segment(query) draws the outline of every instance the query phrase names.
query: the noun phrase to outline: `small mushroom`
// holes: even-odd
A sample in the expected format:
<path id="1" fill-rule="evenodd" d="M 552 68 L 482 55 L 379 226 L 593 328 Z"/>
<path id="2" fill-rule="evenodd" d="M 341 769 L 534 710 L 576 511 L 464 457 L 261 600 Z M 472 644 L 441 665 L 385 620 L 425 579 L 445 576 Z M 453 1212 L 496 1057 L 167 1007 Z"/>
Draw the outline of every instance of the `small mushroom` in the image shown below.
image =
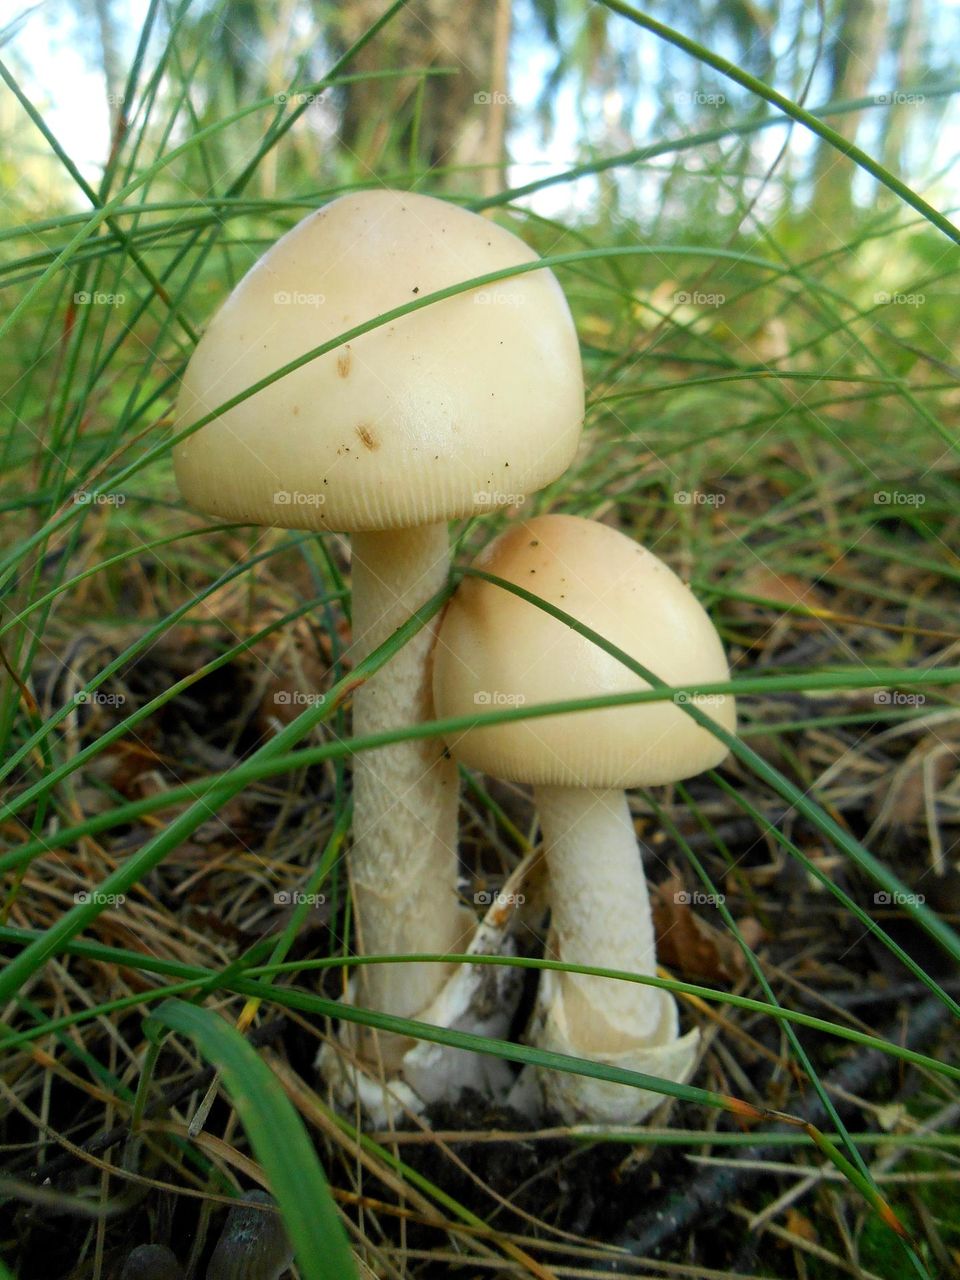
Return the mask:
<path id="1" fill-rule="evenodd" d="M 263 525 L 352 533 L 353 658 L 361 659 L 385 641 L 446 583 L 449 567 L 447 521 L 515 502 L 561 475 L 575 455 L 583 413 L 583 384 L 576 333 L 563 293 L 551 271 L 542 268 L 461 293 L 378 327 L 311 361 L 231 408 L 174 447 L 179 488 L 190 505 L 211 515 Z M 299 222 L 246 274 L 211 322 L 184 373 L 176 427 L 187 426 L 299 356 L 392 309 L 480 275 L 537 261 L 522 240 L 488 220 L 439 199 L 397 191 L 371 190 L 345 195 Z M 354 757 L 354 831 L 351 867 L 359 949 L 367 954 L 446 953 L 465 950 L 475 922 L 457 906 L 457 772 L 436 741 L 406 741 Z M 429 665 L 436 623 L 427 626 L 354 694 L 353 729 L 360 736 L 405 727 L 432 717 Z M 379 1011 L 414 1017 L 438 996 L 450 971 L 437 963 L 362 966 L 357 1000 Z M 370 1035 L 358 1044 L 362 1053 L 394 1065 L 408 1043 Z"/>
<path id="2" fill-rule="evenodd" d="M 720 763 L 728 749 L 671 700 L 619 706 L 483 726 L 484 711 L 642 690 L 650 686 L 613 657 L 541 608 L 486 580 L 466 577 L 449 605 L 439 637 L 434 668 L 435 703 L 439 717 L 478 716 L 475 725 L 449 742 L 461 763 L 499 778 L 533 784 L 550 878 L 551 927 L 548 955 L 570 963 L 613 968 L 649 977 L 656 974 L 655 939 L 643 866 L 624 789 L 682 780 Z M 653 554 L 610 527 L 572 516 L 547 515 L 514 525 L 480 555 L 476 567 L 530 591 L 592 628 L 671 686 L 725 682 L 730 677 L 721 642 L 704 609 L 677 576 Z M 544 970 L 531 1035 L 540 1047 L 684 1082 L 694 1070 L 698 1041 L 696 1029 L 680 1037 L 676 1002 L 668 991 L 652 986 Z M 636 1123 L 660 1101 L 659 1094 L 564 1073 L 546 1072 L 538 1079 L 546 1102 L 566 1120 Z M 720 694 L 705 698 L 700 708 L 728 732 L 735 728 L 734 698 Z"/>
<path id="3" fill-rule="evenodd" d="M 207 1269 L 206 1280 L 277 1280 L 292 1265 L 294 1254 L 275 1202 L 269 1194 L 259 1189 L 245 1194 L 239 1203 L 230 1209 L 221 1235 Z"/>
<path id="4" fill-rule="evenodd" d="M 184 1272 L 174 1254 L 165 1246 L 154 1244 L 145 1244 L 134 1249 L 125 1260 L 120 1276 L 120 1280 L 184 1280 Z"/>

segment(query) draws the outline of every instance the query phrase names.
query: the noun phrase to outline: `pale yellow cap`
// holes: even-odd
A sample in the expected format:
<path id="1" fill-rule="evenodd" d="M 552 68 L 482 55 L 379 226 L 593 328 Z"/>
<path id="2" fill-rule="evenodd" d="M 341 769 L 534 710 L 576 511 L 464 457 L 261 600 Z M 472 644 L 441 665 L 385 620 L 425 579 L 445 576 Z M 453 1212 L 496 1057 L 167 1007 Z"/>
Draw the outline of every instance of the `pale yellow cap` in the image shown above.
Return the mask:
<path id="1" fill-rule="evenodd" d="M 553 273 L 543 268 L 463 293 L 383 325 L 290 373 L 214 420 L 173 449 L 179 488 L 191 506 L 220 517 L 277 526 L 348 531 L 414 527 L 517 503 L 561 474 L 575 456 L 583 414 L 583 381 L 576 333 L 564 295 Z M 488 220 L 436 198 L 381 189 L 346 195 L 310 215 L 279 240 L 246 274 L 214 317 L 188 365 L 179 398 L 176 430 L 190 424 L 295 358 L 365 321 L 418 298 L 487 273 L 537 259 L 522 240 Z"/>
<path id="2" fill-rule="evenodd" d="M 604 637 L 671 686 L 724 682 L 730 677 L 719 636 L 701 604 L 666 564 L 627 536 L 607 526 L 578 517 L 549 514 L 513 525 L 485 549 L 474 566 L 515 584 L 553 604 Z M 434 656 L 434 697 L 438 717 L 473 717 L 508 708 L 649 689 L 649 684 L 570 627 L 504 589 L 478 578 L 463 579 L 444 616 Z M 473 728 L 448 741 L 454 756 L 465 764 L 499 778 L 538 785 L 626 788 L 682 780 L 717 765 L 727 754 L 726 746 L 670 700 L 579 712 Z M 735 729 L 735 699 L 723 694 L 698 697 L 697 706 L 730 733 Z"/>

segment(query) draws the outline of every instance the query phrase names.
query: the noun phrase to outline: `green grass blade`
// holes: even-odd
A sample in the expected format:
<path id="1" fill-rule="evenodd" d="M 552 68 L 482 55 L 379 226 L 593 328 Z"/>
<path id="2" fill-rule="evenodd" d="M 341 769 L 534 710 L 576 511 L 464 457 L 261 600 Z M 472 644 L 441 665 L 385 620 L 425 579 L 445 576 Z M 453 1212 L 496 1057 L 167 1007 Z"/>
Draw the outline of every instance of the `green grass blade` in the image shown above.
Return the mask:
<path id="1" fill-rule="evenodd" d="M 269 1068 L 239 1032 L 210 1010 L 177 1000 L 168 1000 L 153 1013 L 148 1023 L 190 1037 L 206 1060 L 219 1069 L 225 1089 L 237 1111 L 255 1155 L 263 1167 L 281 1211 L 303 1280 L 355 1280 L 357 1274 L 345 1229 L 341 1223 L 315 1149 L 298 1114 Z"/>

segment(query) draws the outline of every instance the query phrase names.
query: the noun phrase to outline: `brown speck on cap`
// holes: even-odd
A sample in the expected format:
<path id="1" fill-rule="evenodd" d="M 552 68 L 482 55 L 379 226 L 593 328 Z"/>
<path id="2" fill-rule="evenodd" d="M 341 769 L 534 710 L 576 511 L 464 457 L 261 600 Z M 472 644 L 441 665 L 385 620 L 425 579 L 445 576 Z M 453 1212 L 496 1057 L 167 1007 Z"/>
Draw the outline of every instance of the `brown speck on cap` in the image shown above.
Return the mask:
<path id="1" fill-rule="evenodd" d="M 300 406 L 293 406 L 291 411 L 293 416 L 298 416 L 300 412 Z"/>
<path id="2" fill-rule="evenodd" d="M 180 386 L 176 420 L 180 427 L 192 425 L 213 406 L 236 398 L 237 404 L 173 450 L 177 479 L 186 502 L 200 510 L 212 503 L 219 518 L 303 527 L 320 515 L 293 502 L 285 509 L 273 500 L 277 490 L 329 490 L 322 525 L 350 532 L 375 520 L 379 530 L 457 519 L 473 507 L 473 495 L 482 488 L 491 493 L 486 506 L 501 506 L 506 490 L 533 494 L 561 474 L 575 453 L 583 412 L 582 372 L 575 328 L 558 283 L 531 248 L 510 232 L 463 209 L 419 194 L 373 189 L 335 199 L 320 218 L 305 219 L 274 245 L 212 320 Z M 354 368 L 354 339 L 342 332 L 387 313 L 399 303 L 464 284 L 488 272 L 531 267 L 510 289 L 528 308 L 470 307 L 459 297 L 366 332 Z M 327 299 L 308 315 L 279 307 L 281 324 L 264 326 L 263 315 L 277 289 L 292 292 L 310 285 Z M 510 447 L 510 485 L 481 477 L 503 447 Z M 332 341 L 338 346 L 301 366 L 302 350 Z M 442 478 L 423 471 L 423 458 L 444 461 Z M 365 466 L 332 470 L 351 454 Z M 254 397 L 240 395 L 259 380 L 269 383 Z M 280 380 L 275 371 L 292 362 L 300 367 Z M 356 429 L 362 423 L 374 441 Z"/>
<path id="3" fill-rule="evenodd" d="M 356 432 L 364 447 L 372 451 L 379 449 L 381 443 L 370 427 L 365 424 L 361 424 L 356 427 Z"/>

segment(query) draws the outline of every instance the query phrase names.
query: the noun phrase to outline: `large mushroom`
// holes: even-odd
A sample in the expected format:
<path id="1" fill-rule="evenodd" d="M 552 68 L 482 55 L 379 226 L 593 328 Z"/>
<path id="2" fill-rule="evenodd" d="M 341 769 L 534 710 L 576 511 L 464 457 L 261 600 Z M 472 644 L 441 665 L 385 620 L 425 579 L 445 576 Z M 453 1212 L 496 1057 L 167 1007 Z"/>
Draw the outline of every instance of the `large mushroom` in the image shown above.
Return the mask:
<path id="1" fill-rule="evenodd" d="M 518 501 L 561 474 L 575 455 L 583 413 L 583 385 L 576 334 L 565 298 L 553 274 L 544 267 L 460 293 L 383 324 L 305 364 L 215 418 L 175 446 L 178 485 L 189 504 L 215 516 L 268 526 L 349 532 L 352 536 L 353 656 L 359 660 L 376 648 L 446 583 L 449 564 L 447 521 Z M 211 322 L 185 371 L 176 428 L 188 426 L 291 361 L 390 310 L 482 275 L 537 261 L 527 244 L 494 223 L 438 199 L 378 189 L 343 196 L 302 220 L 250 268 Z M 449 953 L 464 950 L 474 923 L 457 906 L 457 776 L 437 741 L 415 741 L 358 754 L 354 762 L 354 830 L 351 864 L 358 946 L 364 954 Z M 429 663 L 437 625 L 427 625 L 354 693 L 354 728 L 358 736 L 409 726 L 432 716 Z M 414 1016 L 435 1000 L 449 974 L 442 964 L 411 963 L 360 967 L 357 1000 L 371 1009 Z M 404 1048 L 397 1037 L 362 1037 L 360 1051 L 394 1066 Z"/>
<path id="2" fill-rule="evenodd" d="M 483 715 L 504 705 L 529 706 L 640 690 L 650 686 L 614 657 L 539 607 L 484 579 L 465 577 L 448 606 L 439 635 L 434 668 L 435 705 L 441 718 L 476 716 L 475 725 L 448 744 L 461 763 L 499 778 L 533 784 L 550 881 L 551 927 L 548 955 L 569 963 L 612 968 L 643 976 L 656 975 L 655 941 L 645 874 L 624 789 L 678 781 L 720 763 L 726 746 L 669 699 L 485 725 Z M 551 514 L 516 524 L 491 543 L 476 561 L 476 568 L 521 587 L 579 620 L 668 684 L 686 686 L 725 681 L 730 675 L 720 640 L 704 609 L 677 576 L 653 554 L 615 529 L 581 518 Z M 679 1035 L 676 1002 L 666 989 L 587 975 L 543 971 L 531 1035 L 538 1046 L 679 1081 L 687 1080 L 696 1062 L 697 1031 Z M 546 1102 L 567 1121 L 637 1122 L 661 1099 L 658 1094 L 565 1073 L 545 1072 L 539 1078 Z M 705 697 L 700 708 L 728 732 L 735 728 L 734 698 L 722 694 Z"/>

